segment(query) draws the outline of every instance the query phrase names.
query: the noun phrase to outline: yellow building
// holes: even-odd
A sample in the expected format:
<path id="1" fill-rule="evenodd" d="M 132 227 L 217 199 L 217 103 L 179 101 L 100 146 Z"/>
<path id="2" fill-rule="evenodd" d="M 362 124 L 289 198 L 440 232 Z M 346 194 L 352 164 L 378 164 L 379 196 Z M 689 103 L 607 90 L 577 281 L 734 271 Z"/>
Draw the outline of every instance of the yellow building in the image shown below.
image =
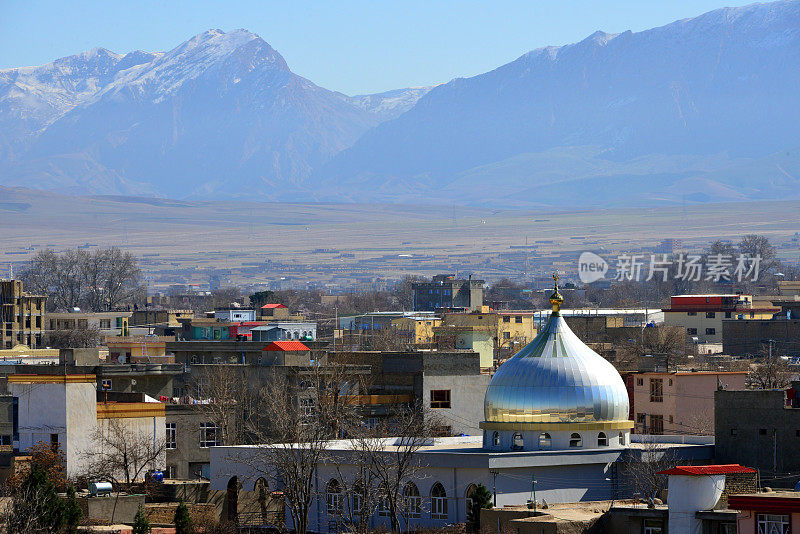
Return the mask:
<path id="1" fill-rule="evenodd" d="M 166 356 L 166 341 L 174 341 L 174 337 L 148 335 L 143 336 L 111 337 L 106 339 L 106 343 L 109 353 L 107 359 L 108 363 L 140 363 L 144 362 L 165 363 L 174 363 L 174 356 Z"/>
<path id="2" fill-rule="evenodd" d="M 40 364 L 51 363 L 59 363 L 59 349 L 42 348 L 32 349 L 23 344 L 19 344 L 9 349 L 0 349 L 0 361 L 12 361 L 26 363 L 36 363 Z"/>
<path id="3" fill-rule="evenodd" d="M 392 327 L 399 331 L 407 333 L 407 337 L 413 337 L 413 344 L 431 344 L 434 340 L 434 329 L 442 324 L 441 319 L 424 316 L 405 316 L 397 318 L 391 320 Z"/>
<path id="4" fill-rule="evenodd" d="M 442 326 L 465 327 L 471 327 L 487 331 L 491 334 L 494 342 L 497 357 L 501 359 L 512 355 L 529 343 L 536 337 L 537 331 L 534 311 L 495 311 L 487 306 L 482 306 L 480 310 L 469 313 L 447 313 L 442 320 Z"/>

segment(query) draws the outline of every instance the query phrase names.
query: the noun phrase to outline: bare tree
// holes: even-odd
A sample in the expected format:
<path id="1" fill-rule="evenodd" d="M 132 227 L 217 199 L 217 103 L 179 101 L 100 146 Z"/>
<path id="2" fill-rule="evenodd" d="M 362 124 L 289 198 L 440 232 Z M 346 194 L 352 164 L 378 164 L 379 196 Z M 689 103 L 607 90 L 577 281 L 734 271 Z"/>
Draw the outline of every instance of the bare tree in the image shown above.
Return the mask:
<path id="1" fill-rule="evenodd" d="M 326 456 L 329 442 L 350 432 L 359 419 L 349 372 L 346 366 L 333 365 L 315 367 L 302 371 L 291 380 L 284 377 L 276 377 L 272 384 L 262 390 L 259 396 L 260 418 L 253 432 L 257 442 L 255 455 L 248 458 L 237 457 L 232 460 L 246 465 L 269 481 L 271 486 L 281 488 L 296 531 L 305 533 L 308 528 L 308 517 L 316 491 L 314 480 L 317 467 Z"/>
<path id="2" fill-rule="evenodd" d="M 209 422 L 213 422 L 219 430 L 219 438 L 222 445 L 238 445 L 245 444 L 255 423 L 254 419 L 259 409 L 257 391 L 248 386 L 248 374 L 244 366 L 229 364 L 220 364 L 211 366 L 204 366 L 194 379 L 191 387 L 192 395 L 196 395 L 202 402 L 192 405 L 199 411 L 205 414 Z"/>
<path id="3" fill-rule="evenodd" d="M 163 439 L 159 440 L 148 432 L 139 432 L 126 428 L 124 422 L 119 419 L 108 419 L 106 424 L 100 424 L 92 436 L 92 445 L 81 454 L 87 466 L 87 473 L 91 478 L 111 480 L 118 483 L 122 482 L 129 484 L 141 480 L 148 470 L 156 469 L 165 449 L 165 443 Z"/>
<path id="4" fill-rule="evenodd" d="M 102 336 L 99 328 L 93 326 L 77 328 L 57 330 L 53 331 L 48 334 L 48 345 L 53 348 L 92 348 L 100 346 L 102 340 Z"/>
<path id="5" fill-rule="evenodd" d="M 631 448 L 633 454 L 638 453 L 637 457 L 632 458 L 624 465 L 624 473 L 629 480 L 635 492 L 639 493 L 650 507 L 654 506 L 654 501 L 667 486 L 667 476 L 658 473 L 676 466 L 679 459 L 674 449 L 652 440 L 645 440 L 639 444 L 639 448 Z"/>
<path id="6" fill-rule="evenodd" d="M 776 389 L 788 387 L 795 374 L 788 365 L 788 362 L 777 356 L 766 356 L 753 364 L 747 377 L 748 383 L 753 387 L 757 389 Z"/>
<path id="7" fill-rule="evenodd" d="M 401 518 L 407 522 L 408 518 L 403 515 L 405 511 L 403 490 L 407 481 L 421 478 L 423 471 L 417 453 L 422 447 L 430 443 L 438 421 L 426 416 L 424 409 L 420 405 L 408 410 L 397 410 L 384 429 L 385 435 L 394 436 L 393 442 L 385 441 L 380 448 L 372 454 L 372 468 L 377 484 L 379 498 L 389 517 L 392 532 L 397 533 L 401 532 Z"/>

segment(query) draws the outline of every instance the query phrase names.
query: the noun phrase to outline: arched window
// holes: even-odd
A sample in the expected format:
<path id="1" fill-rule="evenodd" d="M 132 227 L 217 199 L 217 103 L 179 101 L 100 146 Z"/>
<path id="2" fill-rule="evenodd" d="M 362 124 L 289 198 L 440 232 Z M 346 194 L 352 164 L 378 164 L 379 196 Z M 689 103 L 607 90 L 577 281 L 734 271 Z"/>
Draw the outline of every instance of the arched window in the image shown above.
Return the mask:
<path id="1" fill-rule="evenodd" d="M 604 447 L 608 446 L 608 439 L 605 433 L 601 431 L 598 435 L 597 441 L 598 447 Z"/>
<path id="2" fill-rule="evenodd" d="M 472 497 L 477 488 L 476 484 L 469 484 L 466 490 L 465 495 L 466 517 L 468 521 L 475 521 L 475 518 L 471 517 L 472 513 L 473 501 Z"/>
<path id="3" fill-rule="evenodd" d="M 445 520 L 448 518 L 447 499 L 445 490 L 442 484 L 437 482 L 431 489 L 431 515 L 432 519 L 441 519 Z"/>
<path id="4" fill-rule="evenodd" d="M 499 432 L 495 431 L 492 435 L 492 445 L 496 447 L 500 445 L 500 437 Z"/>
<path id="5" fill-rule="evenodd" d="M 522 434 L 518 432 L 517 432 L 513 435 L 512 442 L 512 449 L 515 450 L 522 450 L 524 447 L 524 442 Z"/>
<path id="6" fill-rule="evenodd" d="M 539 449 L 548 449 L 552 446 L 552 442 L 550 434 L 545 432 L 539 435 Z"/>
<path id="7" fill-rule="evenodd" d="M 582 439 L 580 434 L 576 433 L 572 433 L 570 439 L 569 446 L 574 448 L 578 448 L 582 447 Z"/>
<path id="8" fill-rule="evenodd" d="M 621 446 L 624 446 L 626 444 L 625 440 L 625 436 L 623 432 L 619 432 L 619 442 Z"/>
<path id="9" fill-rule="evenodd" d="M 336 479 L 331 479 L 328 483 L 326 489 L 326 495 L 327 511 L 329 515 L 341 515 L 343 510 L 342 491 L 340 485 Z"/>
<path id="10" fill-rule="evenodd" d="M 364 491 L 363 486 L 360 481 L 356 481 L 353 486 L 352 491 L 352 515 L 357 518 L 360 517 L 366 513 L 366 511 L 362 509 L 366 501 L 364 499 Z"/>
<path id="11" fill-rule="evenodd" d="M 421 499 L 419 491 L 416 485 L 412 482 L 408 482 L 404 487 L 403 492 L 404 508 L 405 516 L 408 518 L 419 518 L 421 514 Z"/>
<path id="12" fill-rule="evenodd" d="M 227 517 L 229 521 L 234 522 L 237 520 L 238 512 L 238 495 L 240 487 L 238 477 L 234 476 L 228 482 L 226 495 L 227 505 Z"/>

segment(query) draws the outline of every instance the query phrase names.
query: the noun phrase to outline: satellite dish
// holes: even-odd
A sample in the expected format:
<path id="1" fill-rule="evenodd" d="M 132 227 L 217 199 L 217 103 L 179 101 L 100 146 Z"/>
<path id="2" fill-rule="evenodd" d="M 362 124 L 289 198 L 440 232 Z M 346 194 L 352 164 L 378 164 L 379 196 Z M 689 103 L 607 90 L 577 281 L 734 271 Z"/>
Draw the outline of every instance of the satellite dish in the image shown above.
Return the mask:
<path id="1" fill-rule="evenodd" d="M 124 354 L 120 354 L 117 359 L 119 364 L 124 364 L 126 360 L 126 358 Z"/>
<path id="2" fill-rule="evenodd" d="M 131 380 L 131 385 L 134 386 L 137 384 L 137 381 L 134 379 Z"/>

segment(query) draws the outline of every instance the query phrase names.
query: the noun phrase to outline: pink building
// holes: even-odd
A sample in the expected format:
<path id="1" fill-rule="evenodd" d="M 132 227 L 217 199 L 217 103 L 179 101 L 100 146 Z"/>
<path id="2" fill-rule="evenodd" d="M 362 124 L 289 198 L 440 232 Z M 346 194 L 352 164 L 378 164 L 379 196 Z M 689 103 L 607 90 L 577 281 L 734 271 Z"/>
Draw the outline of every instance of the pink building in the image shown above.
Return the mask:
<path id="1" fill-rule="evenodd" d="M 728 500 L 728 507 L 740 511 L 738 519 L 738 534 L 755 534 L 768 533 L 784 534 L 800 532 L 800 493 L 792 491 L 777 491 L 764 493 L 729 495 Z"/>
<path id="2" fill-rule="evenodd" d="M 687 434 L 714 435 L 714 393 L 717 389 L 734 390 L 745 389 L 746 371 L 719 372 L 691 371 L 679 372 L 644 372 L 634 373 L 627 378 L 632 382 L 631 404 L 635 425 L 633 433 L 664 434 Z"/>

